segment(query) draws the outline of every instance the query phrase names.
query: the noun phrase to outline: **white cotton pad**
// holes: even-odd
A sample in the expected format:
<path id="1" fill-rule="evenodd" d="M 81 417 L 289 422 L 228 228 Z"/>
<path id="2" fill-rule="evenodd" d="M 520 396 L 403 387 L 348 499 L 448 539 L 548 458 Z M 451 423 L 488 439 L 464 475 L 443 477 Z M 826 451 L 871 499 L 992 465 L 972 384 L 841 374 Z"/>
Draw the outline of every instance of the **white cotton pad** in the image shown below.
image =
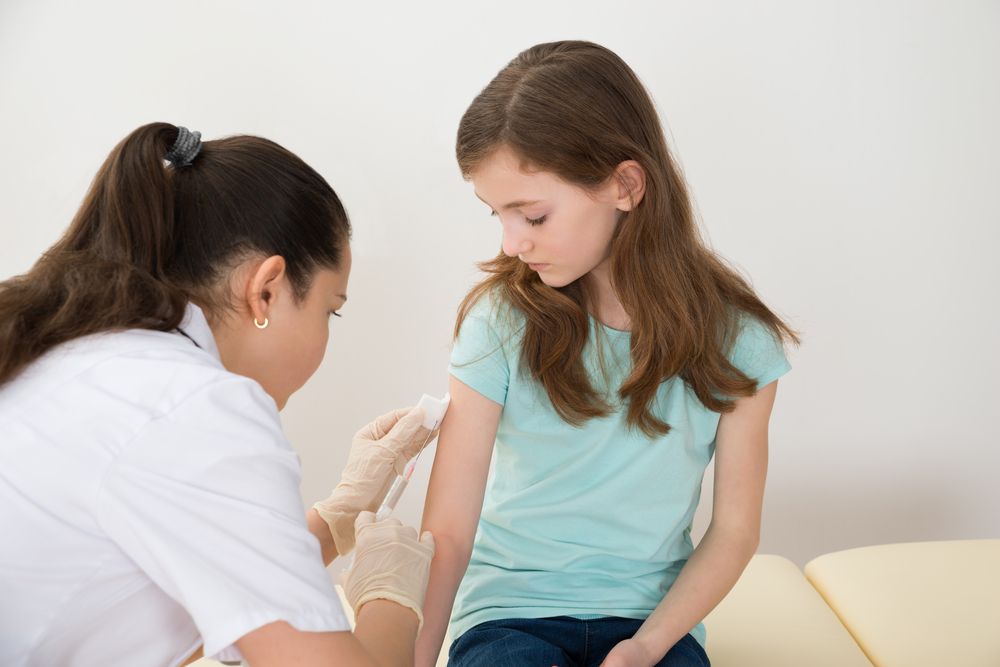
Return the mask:
<path id="1" fill-rule="evenodd" d="M 423 394 L 416 407 L 423 409 L 425 415 L 424 420 L 422 425 L 428 429 L 433 430 L 439 426 L 450 404 L 450 394 L 446 393 L 442 399 L 438 399 L 426 394 Z"/>

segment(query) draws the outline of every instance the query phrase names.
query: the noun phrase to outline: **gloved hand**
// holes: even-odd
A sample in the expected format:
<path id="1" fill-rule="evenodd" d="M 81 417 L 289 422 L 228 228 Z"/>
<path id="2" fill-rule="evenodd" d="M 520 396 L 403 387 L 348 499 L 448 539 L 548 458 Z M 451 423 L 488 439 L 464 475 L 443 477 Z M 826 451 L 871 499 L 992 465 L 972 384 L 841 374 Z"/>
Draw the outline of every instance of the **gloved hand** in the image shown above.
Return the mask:
<path id="1" fill-rule="evenodd" d="M 339 555 L 346 555 L 353 549 L 355 538 L 355 520 L 361 511 L 376 511 L 384 499 L 396 476 L 402 473 L 408 461 L 419 453 L 422 447 L 431 440 L 432 432 L 422 426 L 424 410 L 405 408 L 383 415 L 357 432 L 353 438 L 350 454 L 340 481 L 329 497 L 313 506 L 329 526 Z"/>
<path id="2" fill-rule="evenodd" d="M 356 523 L 357 551 L 352 565 L 346 574 L 343 585 L 345 595 L 357 618 L 362 606 L 371 600 L 380 599 L 390 600 L 413 610 L 418 618 L 418 633 L 423 623 L 422 607 L 428 581 L 430 564 L 434 553 L 434 541 L 430 532 L 425 532 L 418 541 L 415 529 L 402 525 L 397 519 L 389 518 L 376 522 L 374 513 L 365 511 L 359 514 Z"/>

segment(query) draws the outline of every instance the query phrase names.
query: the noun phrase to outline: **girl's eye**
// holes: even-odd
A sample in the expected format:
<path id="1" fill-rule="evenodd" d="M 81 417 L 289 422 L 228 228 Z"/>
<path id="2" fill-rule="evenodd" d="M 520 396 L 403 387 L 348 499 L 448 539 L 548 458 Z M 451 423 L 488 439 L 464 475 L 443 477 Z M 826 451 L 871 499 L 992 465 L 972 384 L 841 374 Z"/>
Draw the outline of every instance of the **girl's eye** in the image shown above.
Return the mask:
<path id="1" fill-rule="evenodd" d="M 547 218 L 547 215 L 544 215 L 538 218 L 531 218 L 525 217 L 525 221 L 532 226 L 536 226 L 541 224 L 545 222 Z M 496 210 L 491 210 L 490 215 L 496 217 L 497 215 Z"/>
<path id="2" fill-rule="evenodd" d="M 334 311 L 330 311 L 329 315 L 334 316 L 339 318 L 343 316 L 338 312 Z"/>

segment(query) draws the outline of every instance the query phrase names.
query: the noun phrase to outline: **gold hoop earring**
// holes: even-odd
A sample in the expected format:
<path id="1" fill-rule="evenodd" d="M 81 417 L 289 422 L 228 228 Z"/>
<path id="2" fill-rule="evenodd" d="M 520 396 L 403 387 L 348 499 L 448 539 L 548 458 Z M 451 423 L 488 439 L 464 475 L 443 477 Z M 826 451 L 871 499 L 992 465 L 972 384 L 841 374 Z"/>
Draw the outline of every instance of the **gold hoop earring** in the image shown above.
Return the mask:
<path id="1" fill-rule="evenodd" d="M 264 323 L 259 323 L 255 317 L 253 321 L 255 326 L 259 329 L 265 329 L 269 324 L 269 320 L 266 316 L 263 322 Z"/>

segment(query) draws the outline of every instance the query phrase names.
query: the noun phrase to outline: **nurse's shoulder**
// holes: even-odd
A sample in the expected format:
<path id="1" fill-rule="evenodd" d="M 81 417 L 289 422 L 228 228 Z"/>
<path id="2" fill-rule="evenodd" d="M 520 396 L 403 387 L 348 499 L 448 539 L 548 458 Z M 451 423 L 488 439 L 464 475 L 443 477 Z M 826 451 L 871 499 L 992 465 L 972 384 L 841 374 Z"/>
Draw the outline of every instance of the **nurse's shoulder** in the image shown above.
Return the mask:
<path id="1" fill-rule="evenodd" d="M 170 332 L 143 329 L 103 332 L 70 341 L 50 350 L 0 392 L 0 410 L 5 402 L 17 401 L 21 408 L 34 401 L 49 402 L 55 395 L 78 388 L 94 394 L 92 405 L 111 400 L 118 400 L 136 405 L 142 404 L 152 412 L 164 412 L 193 393 L 212 385 L 244 385 L 246 389 L 273 403 L 257 382 L 229 371 L 223 365 L 204 316 L 197 306 L 189 305 L 185 320 L 176 331 Z"/>

